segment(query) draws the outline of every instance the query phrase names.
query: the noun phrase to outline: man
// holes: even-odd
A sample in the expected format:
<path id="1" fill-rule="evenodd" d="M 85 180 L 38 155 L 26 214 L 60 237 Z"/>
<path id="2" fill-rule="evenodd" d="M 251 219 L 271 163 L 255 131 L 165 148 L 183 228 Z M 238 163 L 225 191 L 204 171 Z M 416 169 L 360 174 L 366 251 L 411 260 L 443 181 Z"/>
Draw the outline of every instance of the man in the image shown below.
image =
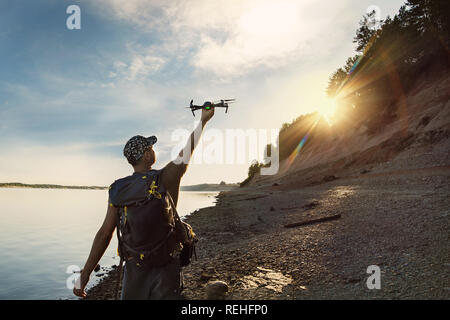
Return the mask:
<path id="1" fill-rule="evenodd" d="M 176 260 L 161 267 L 139 268 L 137 264 L 126 261 L 122 289 L 122 299 L 174 299 L 178 298 L 180 283 L 180 265 Z M 202 109 L 201 122 L 191 135 L 184 149 L 179 153 L 178 158 L 165 166 L 161 171 L 159 184 L 171 195 L 174 205 L 177 204 L 180 181 L 186 170 L 190 159 L 205 125 L 214 116 L 214 107 L 209 110 Z M 115 230 L 119 212 L 117 207 L 109 202 L 105 220 L 96 235 L 88 258 L 73 291 L 79 297 L 86 297 L 85 288 L 89 280 L 90 275 L 103 255 L 109 244 Z M 124 154 L 134 170 L 134 174 L 144 174 L 150 171 L 156 159 L 152 146 L 156 141 L 156 137 L 145 138 L 141 136 L 135 136 L 128 141 L 124 149 Z"/>

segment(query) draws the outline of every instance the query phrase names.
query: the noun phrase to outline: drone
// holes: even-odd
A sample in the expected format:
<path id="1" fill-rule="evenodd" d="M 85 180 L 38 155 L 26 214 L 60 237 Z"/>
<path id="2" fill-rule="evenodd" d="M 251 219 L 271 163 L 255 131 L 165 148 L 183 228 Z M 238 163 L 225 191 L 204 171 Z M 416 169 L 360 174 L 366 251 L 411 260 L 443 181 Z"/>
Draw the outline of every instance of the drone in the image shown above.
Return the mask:
<path id="1" fill-rule="evenodd" d="M 190 106 L 187 108 L 190 108 L 195 118 L 195 114 L 194 111 L 201 109 L 210 110 L 211 108 L 222 107 L 226 108 L 225 113 L 227 113 L 229 105 L 227 104 L 232 103 L 236 100 L 234 99 L 225 99 L 214 102 L 211 102 L 207 101 L 202 105 L 201 106 L 195 105 L 193 104 L 193 100 L 190 101 Z"/>

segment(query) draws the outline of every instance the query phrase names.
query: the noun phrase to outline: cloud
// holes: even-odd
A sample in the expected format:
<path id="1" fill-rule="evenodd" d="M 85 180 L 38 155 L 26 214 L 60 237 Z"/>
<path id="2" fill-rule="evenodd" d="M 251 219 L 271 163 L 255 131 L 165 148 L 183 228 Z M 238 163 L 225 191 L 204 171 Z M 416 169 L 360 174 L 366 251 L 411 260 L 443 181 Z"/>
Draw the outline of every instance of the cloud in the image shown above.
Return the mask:
<path id="1" fill-rule="evenodd" d="M 153 70 L 157 70 L 166 62 L 156 58 L 162 56 L 175 60 L 186 57 L 190 65 L 200 72 L 206 72 L 221 77 L 231 77 L 245 75 L 259 68 L 271 69 L 288 65 L 306 55 L 315 53 L 313 43 L 320 43 L 326 46 L 336 36 L 336 32 L 328 32 L 347 1 L 332 1 L 325 3 L 310 0 L 302 1 L 291 0 L 237 1 L 220 0 L 214 1 L 199 0 L 185 1 L 168 1 L 130 0 L 125 3 L 120 1 L 99 1 L 109 6 L 110 14 L 119 19 L 136 25 L 141 32 L 154 33 L 163 32 L 157 44 L 151 44 L 145 49 L 158 54 L 155 56 L 135 56 L 129 67 L 130 79 L 140 74 L 148 74 Z M 183 52 L 190 52 L 188 57 Z"/>
<path id="2" fill-rule="evenodd" d="M 131 82 L 120 78 L 114 79 L 114 82 L 103 82 L 92 79 L 83 83 L 79 83 L 68 78 L 63 78 L 48 76 L 44 73 L 40 77 L 40 83 L 45 89 L 30 85 L 11 83 L 3 85 L 2 90 L 8 97 L 8 104 L 4 103 L 0 109 L 0 117 L 7 120 L 0 128 L 0 133 L 2 137 L 1 146 L 6 141 L 11 141 L 18 139 L 40 144 L 50 144 L 55 145 L 71 143 L 105 141 L 113 139 L 124 139 L 137 133 L 148 134 L 168 127 L 163 119 L 172 113 L 177 105 L 167 105 L 180 94 L 187 100 L 189 96 L 182 88 L 173 93 L 173 87 L 167 84 L 155 82 L 147 79 L 135 82 Z M 178 118 L 173 117 L 174 125 Z M 161 108 L 165 108 L 165 112 L 160 112 Z"/>
<path id="3" fill-rule="evenodd" d="M 99 12 L 107 16 L 110 15 L 121 20 L 142 26 L 145 26 L 152 29 L 162 22 L 161 16 L 161 12 L 166 6 L 168 1 L 160 0 L 130 0 L 126 1 L 120 0 L 100 0 L 90 4 L 98 8 Z"/>
<path id="4" fill-rule="evenodd" d="M 203 34 L 197 54 L 193 57 L 192 62 L 197 68 L 223 75 L 242 75 L 260 66 L 271 68 L 288 64 L 294 58 L 298 55 L 302 43 L 308 38 L 312 36 L 312 31 L 305 28 L 305 20 L 301 18 L 301 7 L 299 2 L 289 1 L 266 1 L 257 4 L 243 11 L 234 24 L 227 32 L 227 37 L 225 41 L 216 40 L 213 36 Z"/>
<path id="5" fill-rule="evenodd" d="M 167 61 L 165 58 L 156 56 L 148 55 L 132 54 L 130 60 L 129 65 L 121 61 L 115 61 L 114 64 L 115 72 L 111 71 L 108 75 L 112 78 L 116 78 L 121 76 L 130 81 L 133 81 L 137 79 L 144 79 L 161 69 L 165 65 Z"/>

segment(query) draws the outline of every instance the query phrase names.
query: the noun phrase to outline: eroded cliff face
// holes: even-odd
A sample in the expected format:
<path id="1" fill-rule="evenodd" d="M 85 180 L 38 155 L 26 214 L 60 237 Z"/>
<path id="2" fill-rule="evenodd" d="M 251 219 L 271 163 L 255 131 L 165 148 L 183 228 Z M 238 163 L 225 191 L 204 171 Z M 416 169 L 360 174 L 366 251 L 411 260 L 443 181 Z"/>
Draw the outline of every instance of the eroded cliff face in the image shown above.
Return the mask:
<path id="1" fill-rule="evenodd" d="M 396 118 L 391 122 L 380 127 L 377 133 L 369 133 L 364 120 L 347 120 L 353 118 L 350 114 L 338 114 L 338 121 L 330 125 L 318 115 L 311 115 L 303 127 L 299 124 L 294 124 L 280 135 L 280 141 L 282 157 L 286 157 L 287 151 L 283 144 L 290 143 L 294 140 L 299 141 L 308 134 L 306 141 L 296 156 L 291 152 L 291 157 L 281 160 L 279 173 L 271 176 L 264 176 L 258 175 L 253 178 L 249 185 L 260 185 L 277 183 L 303 185 L 309 185 L 336 178 L 359 174 L 383 172 L 450 165 L 450 75 L 446 74 L 432 81 L 424 78 L 417 81 L 415 86 L 398 102 Z"/>

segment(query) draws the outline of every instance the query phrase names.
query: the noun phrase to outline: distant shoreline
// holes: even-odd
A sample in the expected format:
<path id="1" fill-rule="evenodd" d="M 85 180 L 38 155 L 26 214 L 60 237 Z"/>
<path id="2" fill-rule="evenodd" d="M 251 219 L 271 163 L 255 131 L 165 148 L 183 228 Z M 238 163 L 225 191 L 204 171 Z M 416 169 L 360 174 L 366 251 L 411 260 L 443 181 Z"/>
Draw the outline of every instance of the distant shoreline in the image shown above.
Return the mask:
<path id="1" fill-rule="evenodd" d="M 27 184 L 15 182 L 11 182 L 9 183 L 0 183 L 0 188 L 24 188 L 47 189 L 67 189 L 90 190 L 105 190 L 109 188 L 105 186 L 70 186 L 51 184 Z M 199 184 L 197 185 L 181 186 L 179 191 L 227 191 L 236 188 L 239 184 Z"/>
<path id="2" fill-rule="evenodd" d="M 96 190 L 104 190 L 108 188 L 109 187 L 101 186 L 69 186 L 50 184 L 29 184 L 19 183 L 13 182 L 15 183 L 0 183 L 0 188 L 25 188 L 46 189 L 75 189 Z"/>
<path id="3" fill-rule="evenodd" d="M 218 191 L 216 192 L 224 191 L 228 191 L 236 188 L 239 187 L 239 184 L 196 184 L 198 185 L 180 186 L 180 191 Z"/>

